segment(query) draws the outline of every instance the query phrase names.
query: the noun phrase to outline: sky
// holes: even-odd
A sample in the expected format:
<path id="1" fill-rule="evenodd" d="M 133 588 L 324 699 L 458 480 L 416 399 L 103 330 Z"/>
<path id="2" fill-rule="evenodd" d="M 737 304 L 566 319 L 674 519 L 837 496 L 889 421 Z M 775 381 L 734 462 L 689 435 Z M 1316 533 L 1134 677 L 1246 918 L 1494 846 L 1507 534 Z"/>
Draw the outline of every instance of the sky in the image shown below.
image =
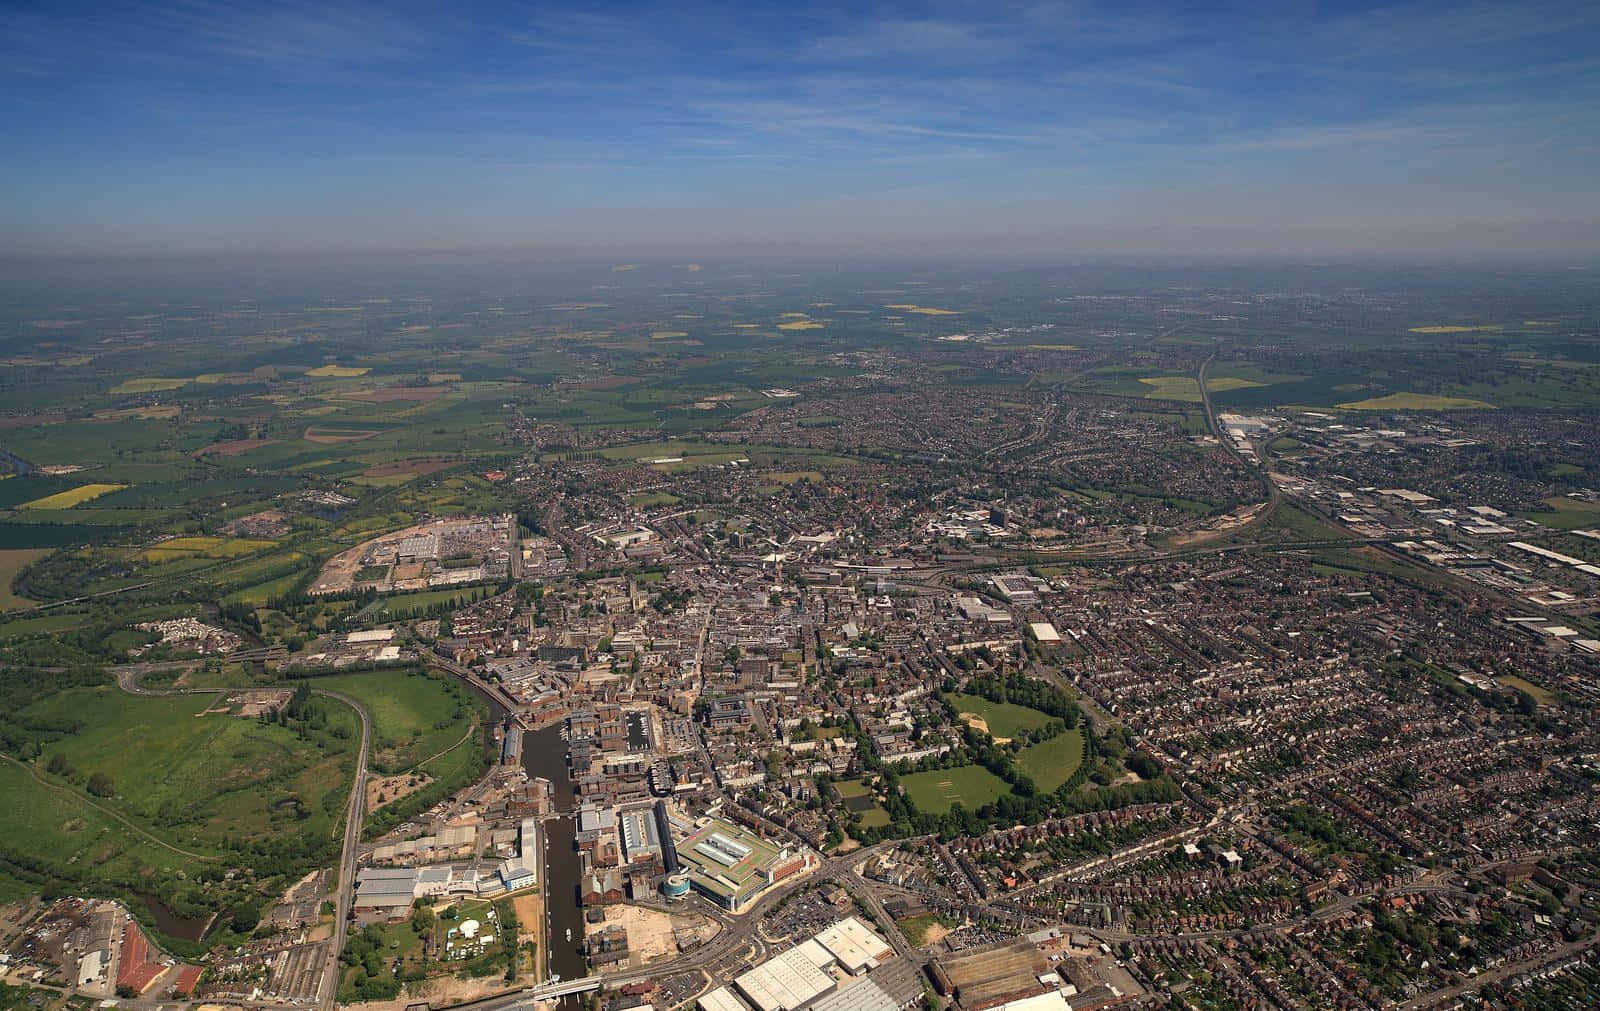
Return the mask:
<path id="1" fill-rule="evenodd" d="M 1600 246 L 1600 4 L 1580 2 L 1207 3 L 1076 2 L 1024 4 L 593 3 L 365 4 L 174 0 L 111 4 L 0 2 L 0 254 L 18 256 L 606 249 L 714 254 L 719 248 L 1022 251 L 1048 257 L 1127 253 L 1193 255 L 1593 256 Z"/>

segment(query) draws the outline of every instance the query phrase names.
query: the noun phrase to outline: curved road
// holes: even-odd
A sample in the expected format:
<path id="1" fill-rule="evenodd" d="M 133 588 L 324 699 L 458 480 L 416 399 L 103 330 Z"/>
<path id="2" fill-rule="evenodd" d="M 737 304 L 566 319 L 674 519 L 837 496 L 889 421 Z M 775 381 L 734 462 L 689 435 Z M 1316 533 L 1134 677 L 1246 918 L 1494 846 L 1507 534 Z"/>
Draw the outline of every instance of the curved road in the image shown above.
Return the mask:
<path id="1" fill-rule="evenodd" d="M 362 721 L 362 735 L 351 794 L 347 808 L 346 827 L 338 871 L 338 893 L 335 905 L 335 933 L 328 950 L 319 993 L 319 1002 L 323 1008 L 334 1008 L 337 990 L 339 956 L 344 946 L 353 895 L 357 853 L 365 809 L 365 791 L 371 735 L 371 722 L 367 711 L 353 699 L 336 692 L 325 690 L 315 690 L 321 694 L 341 700 L 352 706 Z"/>
<path id="2" fill-rule="evenodd" d="M 357 853 L 365 810 L 365 790 L 371 739 L 371 719 L 365 707 L 348 695 L 327 689 L 313 688 L 313 693 L 340 701 L 354 709 L 361 722 L 361 735 L 352 787 L 346 810 L 346 824 L 339 863 L 336 868 L 338 889 L 335 905 L 335 931 L 328 948 L 319 990 L 319 1006 L 333 1009 L 337 992 L 338 959 L 345 943 L 353 893 Z M 220 694 L 234 689 L 143 689 L 137 682 L 140 671 L 123 669 L 117 672 L 119 688 L 130 694 L 148 696 L 195 694 Z"/>
<path id="3" fill-rule="evenodd" d="M 1263 462 L 1253 466 L 1233 445 L 1220 428 L 1209 392 L 1206 373 L 1216 356 L 1215 352 L 1203 362 L 1198 371 L 1197 380 L 1209 430 L 1228 454 L 1232 456 L 1241 466 L 1250 469 L 1257 469 L 1264 483 L 1268 497 L 1267 504 L 1245 523 L 1226 532 L 1234 533 L 1254 525 L 1271 516 L 1280 504 L 1282 495 Z"/>
<path id="4" fill-rule="evenodd" d="M 825 880 L 832 880 L 842 883 L 854 876 L 850 868 L 881 850 L 901 844 L 910 840 L 890 840 L 823 861 L 818 870 L 773 888 L 730 923 L 728 917 L 719 915 L 725 926 L 718 934 L 704 945 L 667 963 L 620 973 L 604 975 L 604 986 L 612 989 L 629 983 L 660 979 L 665 976 L 704 968 L 708 964 L 736 955 L 746 945 L 761 942 L 757 932 L 765 913 L 797 888 Z M 485 997 L 452 1006 L 455 1011 L 505 1011 L 531 1002 L 526 991 L 518 990 Z M 892 936 L 890 944 L 900 950 Z"/>

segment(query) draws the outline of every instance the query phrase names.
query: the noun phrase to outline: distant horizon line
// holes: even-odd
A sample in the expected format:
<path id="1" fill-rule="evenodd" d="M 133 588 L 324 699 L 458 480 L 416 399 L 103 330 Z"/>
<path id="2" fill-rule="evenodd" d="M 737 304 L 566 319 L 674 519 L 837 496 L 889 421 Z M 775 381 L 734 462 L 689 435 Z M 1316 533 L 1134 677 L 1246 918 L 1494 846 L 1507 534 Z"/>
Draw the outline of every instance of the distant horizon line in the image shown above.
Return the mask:
<path id="1" fill-rule="evenodd" d="M 819 244 L 748 242 L 721 243 L 694 251 L 678 246 L 640 245 L 429 246 L 376 249 L 349 248 L 151 251 L 0 251 L 0 281 L 14 268 L 75 265 L 162 266 L 204 265 L 214 269 L 242 265 L 284 265 L 323 263 L 423 266 L 434 260 L 449 260 L 460 266 L 566 265 L 579 269 L 622 269 L 618 273 L 677 269 L 690 276 L 703 270 L 749 268 L 767 265 L 826 262 L 853 267 L 975 267 L 974 258 L 1005 271 L 1082 266 L 1384 266 L 1558 266 L 1583 271 L 1600 265 L 1600 245 L 1592 250 L 1492 252 L 1477 250 L 1438 251 L 1260 250 L 1175 251 L 1170 249 L 1116 249 L 1045 252 L 1024 250 L 1002 255 L 988 249 L 929 251 L 925 242 L 905 243 L 923 248 L 840 249 Z M 762 258 L 750 260 L 748 255 L 759 252 Z"/>

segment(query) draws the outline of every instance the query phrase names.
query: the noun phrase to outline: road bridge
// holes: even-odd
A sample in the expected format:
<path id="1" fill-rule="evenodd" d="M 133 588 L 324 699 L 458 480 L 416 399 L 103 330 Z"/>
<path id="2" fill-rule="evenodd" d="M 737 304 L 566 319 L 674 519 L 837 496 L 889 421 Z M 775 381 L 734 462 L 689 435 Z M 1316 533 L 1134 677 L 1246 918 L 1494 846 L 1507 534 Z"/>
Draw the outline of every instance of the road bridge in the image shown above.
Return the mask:
<path id="1" fill-rule="evenodd" d="M 597 974 L 581 978 L 544 984 L 524 993 L 538 1000 L 555 999 L 579 993 L 600 989 L 603 983 L 603 978 Z"/>

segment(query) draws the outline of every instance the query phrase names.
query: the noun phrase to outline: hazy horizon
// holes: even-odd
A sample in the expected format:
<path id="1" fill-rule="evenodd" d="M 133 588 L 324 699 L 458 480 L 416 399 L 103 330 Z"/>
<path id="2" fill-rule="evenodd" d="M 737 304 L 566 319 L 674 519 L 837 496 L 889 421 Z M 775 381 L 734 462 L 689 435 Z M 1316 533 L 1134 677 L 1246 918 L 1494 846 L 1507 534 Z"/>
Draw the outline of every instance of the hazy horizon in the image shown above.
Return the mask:
<path id="1" fill-rule="evenodd" d="M 1600 135 L 1600 11 L 1580 6 L 1422 3 L 1329 3 L 1263 13 L 1229 5 L 1032 4 L 1008 12 L 973 4 L 881 4 L 864 13 L 845 7 L 635 5 L 624 12 L 498 3 L 463 11 L 419 5 L 245 3 L 221 11 L 194 4 L 36 6 L 0 12 L 0 78 L 9 96 L 0 119 L 16 155 L 1 165 L 0 253 L 19 258 L 418 253 L 594 255 L 647 249 L 685 257 L 753 247 L 779 255 L 1070 258 L 1130 256 L 1557 258 L 1600 254 L 1600 185 L 1592 168 Z"/>

